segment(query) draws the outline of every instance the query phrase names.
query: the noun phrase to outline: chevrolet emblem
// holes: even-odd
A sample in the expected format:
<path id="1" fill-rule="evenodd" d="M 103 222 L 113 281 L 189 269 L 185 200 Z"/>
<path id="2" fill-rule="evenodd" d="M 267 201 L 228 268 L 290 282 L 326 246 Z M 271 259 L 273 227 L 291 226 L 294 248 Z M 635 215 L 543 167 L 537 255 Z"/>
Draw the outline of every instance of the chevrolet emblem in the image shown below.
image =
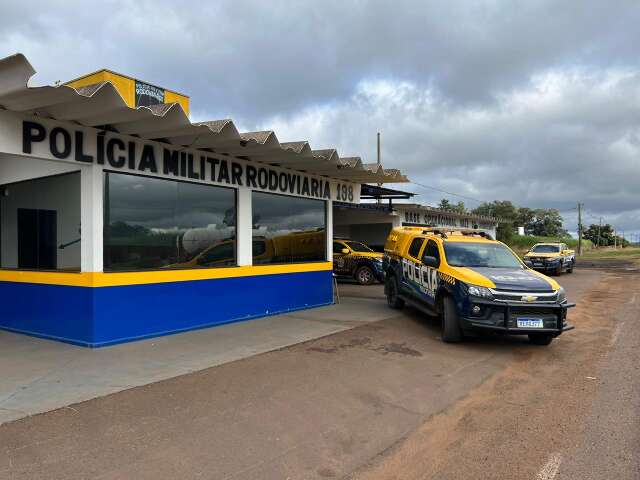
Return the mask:
<path id="1" fill-rule="evenodd" d="M 521 299 L 522 301 L 527 302 L 533 302 L 537 300 L 539 298 L 535 296 L 523 296 Z"/>

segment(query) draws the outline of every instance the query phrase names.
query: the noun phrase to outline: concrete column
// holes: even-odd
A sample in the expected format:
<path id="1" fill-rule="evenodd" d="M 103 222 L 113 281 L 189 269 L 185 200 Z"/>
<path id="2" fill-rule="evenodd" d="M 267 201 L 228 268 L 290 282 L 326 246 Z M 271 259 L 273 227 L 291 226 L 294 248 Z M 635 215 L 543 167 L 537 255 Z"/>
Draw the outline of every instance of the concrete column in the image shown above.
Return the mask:
<path id="1" fill-rule="evenodd" d="M 326 257 L 328 261 L 333 261 L 333 203 L 331 199 L 326 202 L 326 233 L 327 243 L 326 247 L 327 249 L 327 253 Z"/>
<path id="2" fill-rule="evenodd" d="M 104 189 L 103 172 L 100 166 L 94 165 L 81 169 L 81 271 L 86 272 L 103 272 L 103 241 Z"/>
<path id="3" fill-rule="evenodd" d="M 237 249 L 237 261 L 239 266 L 248 266 L 252 265 L 252 191 L 248 188 L 239 188 L 237 192 L 237 223 L 236 227 Z"/>

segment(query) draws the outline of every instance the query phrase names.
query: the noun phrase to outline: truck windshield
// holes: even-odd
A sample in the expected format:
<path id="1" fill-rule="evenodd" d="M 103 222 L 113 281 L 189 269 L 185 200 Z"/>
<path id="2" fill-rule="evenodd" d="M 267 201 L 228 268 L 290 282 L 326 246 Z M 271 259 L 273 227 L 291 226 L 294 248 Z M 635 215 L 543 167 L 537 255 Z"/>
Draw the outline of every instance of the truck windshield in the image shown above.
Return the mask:
<path id="1" fill-rule="evenodd" d="M 445 242 L 444 247 L 446 259 L 447 263 L 452 266 L 469 267 L 510 268 L 523 268 L 519 260 L 511 251 L 501 244 L 463 242 Z"/>
<path id="2" fill-rule="evenodd" d="M 555 245 L 535 245 L 531 250 L 531 252 L 540 253 L 556 253 L 560 251 L 560 247 Z"/>
<path id="3" fill-rule="evenodd" d="M 373 250 L 367 246 L 359 242 L 349 241 L 350 242 L 345 242 L 353 251 L 358 252 L 372 252 Z"/>

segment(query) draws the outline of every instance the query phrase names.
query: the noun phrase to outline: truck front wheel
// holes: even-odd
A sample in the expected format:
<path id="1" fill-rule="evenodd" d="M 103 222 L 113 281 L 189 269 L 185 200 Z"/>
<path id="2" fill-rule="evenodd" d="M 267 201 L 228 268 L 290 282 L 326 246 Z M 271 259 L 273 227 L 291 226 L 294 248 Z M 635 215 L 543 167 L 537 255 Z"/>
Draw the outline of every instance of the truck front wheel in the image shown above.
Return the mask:
<path id="1" fill-rule="evenodd" d="M 555 275 L 558 276 L 562 274 L 564 267 L 562 262 L 560 262 L 556 268 L 554 272 Z"/>
<path id="2" fill-rule="evenodd" d="M 447 343 L 456 343 L 462 341 L 462 333 L 456 308 L 455 303 L 452 298 L 447 296 L 443 299 L 441 315 L 442 317 L 442 340 Z"/>
<path id="3" fill-rule="evenodd" d="M 362 266 L 358 267 L 355 273 L 355 278 L 358 283 L 362 285 L 371 285 L 375 280 L 375 276 L 373 270 L 367 264 Z"/>

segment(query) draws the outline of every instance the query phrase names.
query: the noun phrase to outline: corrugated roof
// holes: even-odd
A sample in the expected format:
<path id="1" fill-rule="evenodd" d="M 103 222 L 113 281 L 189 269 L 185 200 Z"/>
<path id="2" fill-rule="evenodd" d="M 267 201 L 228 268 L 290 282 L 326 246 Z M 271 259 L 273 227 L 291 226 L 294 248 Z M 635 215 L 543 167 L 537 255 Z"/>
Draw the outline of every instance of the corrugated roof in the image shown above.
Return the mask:
<path id="1" fill-rule="evenodd" d="M 313 150 L 307 141 L 281 143 L 273 131 L 248 132 L 240 133 L 231 119 L 192 123 L 178 102 L 148 107 L 129 108 L 111 82 L 103 82 L 76 89 L 65 85 L 33 87 L 28 86 L 29 80 L 36 72 L 22 53 L 0 60 L 0 106 L 5 109 L 65 121 L 69 121 L 89 127 L 108 127 L 120 133 L 182 146 L 251 159 L 255 161 L 322 175 L 358 183 L 386 183 L 407 182 L 408 178 L 396 169 L 385 169 L 376 164 L 366 164 L 358 157 L 341 158 L 335 149 Z"/>

